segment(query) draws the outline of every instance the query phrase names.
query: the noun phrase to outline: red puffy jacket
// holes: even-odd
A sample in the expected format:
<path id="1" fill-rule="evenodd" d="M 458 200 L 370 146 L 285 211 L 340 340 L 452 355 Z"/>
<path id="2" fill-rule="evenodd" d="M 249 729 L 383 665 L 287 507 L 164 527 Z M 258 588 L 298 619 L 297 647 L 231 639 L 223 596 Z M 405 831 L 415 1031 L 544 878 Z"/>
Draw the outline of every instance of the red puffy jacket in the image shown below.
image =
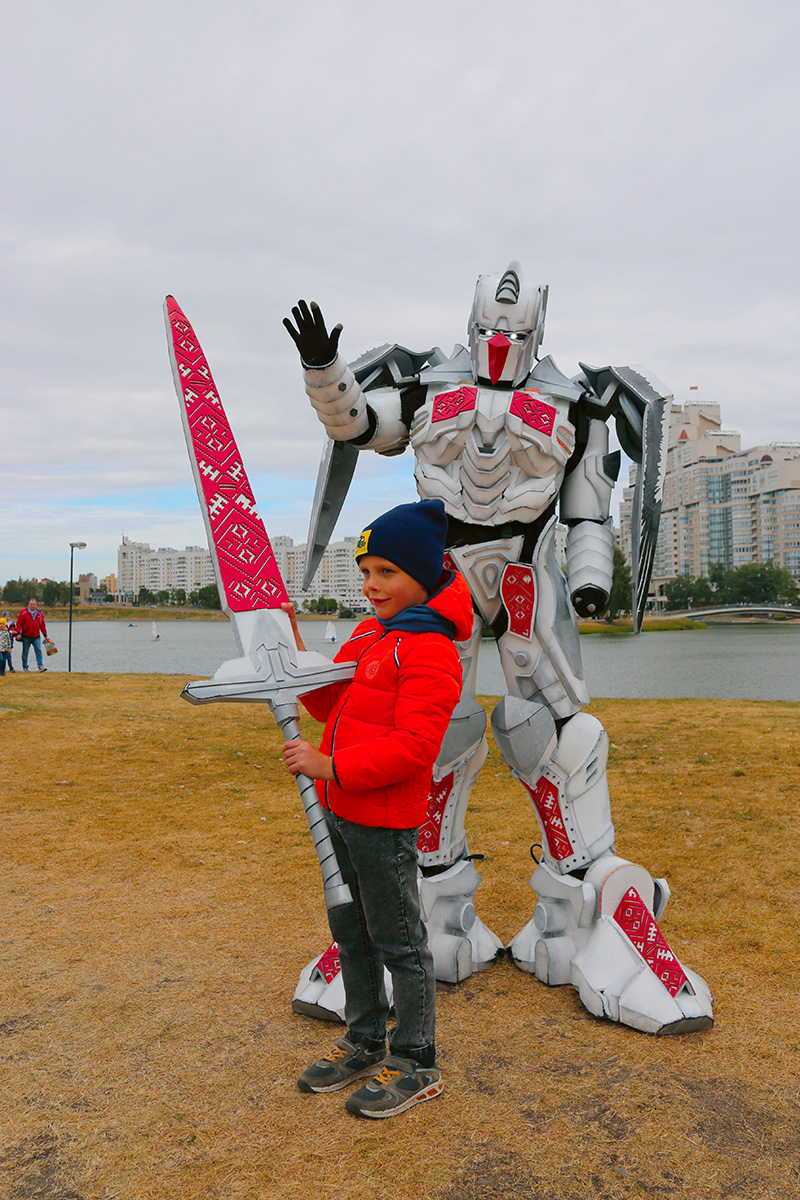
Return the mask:
<path id="1" fill-rule="evenodd" d="M 433 766 L 462 687 L 461 663 L 454 642 L 441 632 L 387 632 L 375 617 L 360 623 L 334 660 L 358 662 L 352 681 L 322 688 L 301 698 L 304 705 L 315 719 L 326 722 L 320 750 L 333 758 L 334 781 L 316 781 L 321 804 L 347 821 L 367 826 L 403 829 L 418 827 L 425 819 Z M 427 603 L 454 624 L 456 640 L 464 641 L 472 634 L 473 611 L 469 591 L 462 577 L 456 573 L 452 581 Z"/>
<path id="2" fill-rule="evenodd" d="M 16 626 L 17 634 L 29 638 L 35 638 L 42 634 L 46 637 L 47 633 L 43 615 L 39 609 L 32 613 L 27 607 L 20 612 L 17 619 Z"/>

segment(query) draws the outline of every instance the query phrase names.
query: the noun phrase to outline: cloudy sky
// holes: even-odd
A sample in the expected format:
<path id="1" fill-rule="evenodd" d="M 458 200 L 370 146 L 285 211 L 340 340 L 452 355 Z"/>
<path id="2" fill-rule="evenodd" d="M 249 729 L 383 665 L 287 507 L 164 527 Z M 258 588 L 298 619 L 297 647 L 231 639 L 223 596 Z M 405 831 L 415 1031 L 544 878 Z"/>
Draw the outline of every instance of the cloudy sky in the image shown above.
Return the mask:
<path id="1" fill-rule="evenodd" d="M 304 541 L 323 433 L 302 391 L 296 353 L 280 322 L 299 296 L 317 299 L 332 322 L 342 320 L 347 357 L 388 339 L 418 348 L 462 342 L 476 276 L 521 259 L 527 279 L 551 285 L 544 349 L 569 374 L 585 363 L 644 363 L 669 384 L 680 403 L 695 398 L 721 403 L 724 426 L 741 430 L 744 445 L 800 439 L 797 68 L 800 9 L 795 0 L 640 0 L 486 1 L 280 0 L 131 0 L 128 4 L 41 0 L 3 7 L 0 227 L 2 437 L 0 583 L 13 576 L 67 578 L 70 541 L 86 540 L 75 567 L 104 575 L 114 569 L 120 536 L 173 547 L 205 542 L 167 359 L 161 302 L 171 292 L 184 308 L 206 351 L 269 532 Z M 356 533 L 377 511 L 414 497 L 410 454 L 391 461 L 365 454 L 339 532 Z"/>

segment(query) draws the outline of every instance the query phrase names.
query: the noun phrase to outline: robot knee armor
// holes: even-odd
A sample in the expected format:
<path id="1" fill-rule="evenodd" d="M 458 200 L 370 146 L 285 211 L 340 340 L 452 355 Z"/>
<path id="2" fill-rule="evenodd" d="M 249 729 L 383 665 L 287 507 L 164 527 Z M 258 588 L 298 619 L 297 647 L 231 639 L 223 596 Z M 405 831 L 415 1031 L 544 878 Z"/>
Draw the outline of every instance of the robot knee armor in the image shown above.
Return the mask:
<path id="1" fill-rule="evenodd" d="M 511 696 L 504 696 L 493 711 L 491 719 L 492 730 L 500 753 L 507 766 L 519 777 L 532 783 L 537 779 L 544 763 L 550 759 L 557 746 L 557 738 L 555 722 L 549 709 L 543 704 Z"/>

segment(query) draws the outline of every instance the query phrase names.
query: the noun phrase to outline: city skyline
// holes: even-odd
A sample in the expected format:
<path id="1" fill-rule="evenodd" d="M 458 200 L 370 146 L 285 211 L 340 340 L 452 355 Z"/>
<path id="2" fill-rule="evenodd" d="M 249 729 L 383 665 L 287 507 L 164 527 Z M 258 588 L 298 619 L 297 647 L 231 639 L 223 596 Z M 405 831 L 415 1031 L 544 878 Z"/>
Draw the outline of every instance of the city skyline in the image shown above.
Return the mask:
<path id="1" fill-rule="evenodd" d="M 466 0 L 457 12 L 411 0 L 402 13 L 350 0 L 298 10 L 234 0 L 223 8 L 202 1 L 101 11 L 84 0 L 65 6 L 45 0 L 34 21 L 23 8 L 8 10 L 4 33 L 14 49 L 0 82 L 8 118 L 0 133 L 6 176 L 0 219 L 2 382 L 6 425 L 0 481 L 0 577 L 64 576 L 70 541 L 86 540 L 85 561 L 110 568 L 121 532 L 158 544 L 194 545 L 203 537 L 168 363 L 161 308 L 165 294 L 175 294 L 206 351 L 268 532 L 304 540 L 323 435 L 304 395 L 297 354 L 280 322 L 300 296 L 318 300 L 330 322 L 343 321 L 342 350 L 348 359 L 387 340 L 420 349 L 462 342 L 476 278 L 519 258 L 527 279 L 551 285 L 543 351 L 570 375 L 580 363 L 645 364 L 684 403 L 693 396 L 720 405 L 747 445 L 798 438 L 798 281 L 796 111 L 800 87 L 794 62 L 800 10 L 786 0 L 730 5 L 722 22 L 714 7 L 575 3 L 567 7 L 512 1 L 499 18 L 503 36 L 488 39 L 486 5 Z M 337 534 L 363 526 L 388 507 L 414 498 L 411 454 L 388 460 L 363 455 Z"/>

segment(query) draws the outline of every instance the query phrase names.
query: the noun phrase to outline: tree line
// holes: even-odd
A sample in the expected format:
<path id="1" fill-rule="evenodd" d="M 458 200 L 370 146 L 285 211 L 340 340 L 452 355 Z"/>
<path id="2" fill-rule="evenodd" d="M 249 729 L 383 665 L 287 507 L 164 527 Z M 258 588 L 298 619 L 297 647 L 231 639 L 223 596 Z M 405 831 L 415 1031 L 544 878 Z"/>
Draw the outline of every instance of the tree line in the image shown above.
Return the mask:
<path id="1" fill-rule="evenodd" d="M 3 604 L 25 606 L 32 597 L 43 607 L 69 604 L 70 584 L 66 582 L 24 580 L 20 578 L 6 582 L 2 590 Z M 219 610 L 221 606 L 217 586 L 212 584 L 188 593 L 182 588 L 165 589 L 153 592 L 143 586 L 138 593 L 137 603 L 141 605 L 187 605 Z M 73 602 L 79 596 L 79 585 L 73 582 Z M 101 586 L 96 591 L 105 594 L 108 601 L 112 600 L 105 587 Z"/>
<path id="2" fill-rule="evenodd" d="M 664 586 L 666 608 L 672 611 L 698 608 L 715 605 L 766 604 L 796 605 L 798 601 L 798 583 L 787 569 L 775 566 L 772 562 L 748 563 L 736 568 L 727 568 L 721 563 L 712 564 L 708 576 L 679 575 Z"/>
<path id="3" fill-rule="evenodd" d="M 7 581 L 2 590 L 3 604 L 25 606 L 32 598 L 37 600 L 37 603 L 44 606 L 65 605 L 69 603 L 70 586 L 68 582 L 57 582 L 48 580 L 44 582 L 19 579 Z M 78 583 L 73 583 L 73 598 L 77 598 L 79 593 L 79 587 Z"/>

